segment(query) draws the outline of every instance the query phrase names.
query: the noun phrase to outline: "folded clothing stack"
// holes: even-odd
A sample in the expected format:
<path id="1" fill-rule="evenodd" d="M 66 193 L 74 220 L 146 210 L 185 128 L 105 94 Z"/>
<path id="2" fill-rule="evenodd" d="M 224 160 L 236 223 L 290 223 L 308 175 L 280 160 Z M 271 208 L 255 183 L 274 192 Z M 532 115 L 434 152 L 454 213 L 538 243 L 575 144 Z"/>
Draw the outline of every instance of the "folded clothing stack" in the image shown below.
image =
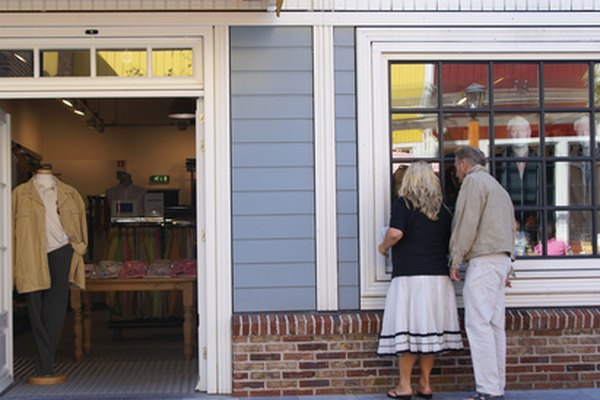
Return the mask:
<path id="1" fill-rule="evenodd" d="M 171 277 L 196 277 L 197 273 L 196 260 L 192 259 L 183 259 L 181 260 L 176 260 L 173 264 L 171 268 Z"/>
<path id="2" fill-rule="evenodd" d="M 95 278 L 116 278 L 120 276 L 121 271 L 123 267 L 123 262 L 104 260 L 106 261 L 100 261 L 96 266 L 95 274 L 93 274 Z"/>
<path id="3" fill-rule="evenodd" d="M 161 259 L 155 260 L 149 264 L 147 272 L 147 276 L 152 277 L 168 277 L 171 273 L 172 261 L 167 259 Z"/>
<path id="4" fill-rule="evenodd" d="M 141 278 L 145 276 L 147 269 L 146 264 L 142 261 L 135 260 L 133 261 L 124 261 L 123 266 L 119 275 L 119 278 L 125 279 L 132 278 Z"/>

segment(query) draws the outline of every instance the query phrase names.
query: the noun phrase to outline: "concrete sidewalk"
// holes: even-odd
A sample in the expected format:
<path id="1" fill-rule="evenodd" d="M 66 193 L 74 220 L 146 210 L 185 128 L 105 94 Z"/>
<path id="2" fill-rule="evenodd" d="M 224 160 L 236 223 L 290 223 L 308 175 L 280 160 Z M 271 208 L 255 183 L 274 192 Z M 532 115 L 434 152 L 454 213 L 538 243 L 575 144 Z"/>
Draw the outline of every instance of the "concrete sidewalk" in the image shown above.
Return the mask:
<path id="1" fill-rule="evenodd" d="M 196 400 L 200 399 L 207 400 L 232 400 L 236 399 L 245 400 L 388 400 L 385 394 L 359 395 L 343 395 L 309 396 L 265 397 L 255 397 L 239 398 L 223 395 L 209 395 L 201 393 L 183 396 L 161 395 L 150 395 L 146 394 L 140 395 L 133 394 L 129 395 L 125 394 L 116 396 L 64 396 L 58 397 L 39 395 L 41 396 L 15 397 L 9 400 L 29 400 L 143 400 Z M 590 388 L 584 389 L 537 390 L 527 391 L 510 391 L 505 394 L 504 399 L 507 400 L 600 400 L 600 389 Z M 433 400 L 464 400 L 473 394 L 469 392 L 453 392 L 451 393 L 434 393 Z M 420 400 L 416 396 L 412 400 Z"/>
<path id="2" fill-rule="evenodd" d="M 549 390 L 515 391 L 510 391 L 505 394 L 504 399 L 507 400 L 600 400 L 600 389 L 590 388 L 584 389 L 571 389 Z M 388 398 L 384 394 L 379 394 L 375 395 L 343 395 L 321 396 L 303 396 L 277 397 L 277 399 L 300 400 L 384 400 Z M 454 392 L 450 393 L 434 393 L 433 400 L 463 400 L 473 394 L 469 392 Z M 248 398 L 248 400 L 273 400 L 276 398 L 270 397 L 265 397 L 261 398 Z M 412 400 L 420 400 L 416 396 Z M 226 400 L 227 397 L 217 396 Z"/>

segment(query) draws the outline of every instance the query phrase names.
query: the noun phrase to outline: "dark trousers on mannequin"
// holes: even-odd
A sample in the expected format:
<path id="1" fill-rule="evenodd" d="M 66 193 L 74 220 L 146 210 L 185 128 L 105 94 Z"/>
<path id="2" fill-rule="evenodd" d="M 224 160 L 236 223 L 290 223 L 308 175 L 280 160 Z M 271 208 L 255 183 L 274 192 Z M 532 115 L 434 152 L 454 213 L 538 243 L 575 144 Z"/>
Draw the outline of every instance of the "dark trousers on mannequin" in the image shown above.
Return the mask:
<path id="1" fill-rule="evenodd" d="M 69 289 L 69 281 L 68 277 L 73 250 L 70 245 L 66 245 L 47 254 L 51 279 L 51 287 L 47 290 L 32 292 L 26 294 L 29 316 L 37 349 L 37 375 L 50 375 L 54 373 L 53 367 L 55 355 L 62 332 L 68 303 Z"/>

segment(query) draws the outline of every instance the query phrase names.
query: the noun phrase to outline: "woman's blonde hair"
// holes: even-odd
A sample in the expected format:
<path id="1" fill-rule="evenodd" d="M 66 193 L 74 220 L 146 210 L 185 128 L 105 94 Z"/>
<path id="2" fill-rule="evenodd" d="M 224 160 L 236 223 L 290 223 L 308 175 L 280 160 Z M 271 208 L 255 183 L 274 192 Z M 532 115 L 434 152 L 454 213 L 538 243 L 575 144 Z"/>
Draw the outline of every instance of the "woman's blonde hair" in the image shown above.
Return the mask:
<path id="1" fill-rule="evenodd" d="M 431 220 L 437 220 L 442 204 L 442 197 L 440 181 L 429 164 L 422 161 L 418 161 L 410 164 L 405 173 L 402 182 L 398 195 L 411 203 L 414 208 L 420 211 Z M 412 205 L 406 204 L 410 207 Z"/>

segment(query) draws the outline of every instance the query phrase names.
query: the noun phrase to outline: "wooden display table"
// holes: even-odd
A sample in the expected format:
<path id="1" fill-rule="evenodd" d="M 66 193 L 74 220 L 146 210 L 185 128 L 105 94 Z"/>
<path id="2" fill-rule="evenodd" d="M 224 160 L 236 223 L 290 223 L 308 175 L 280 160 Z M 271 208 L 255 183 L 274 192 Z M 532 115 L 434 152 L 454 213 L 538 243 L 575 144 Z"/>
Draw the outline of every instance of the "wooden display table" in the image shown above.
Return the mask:
<path id="1" fill-rule="evenodd" d="M 195 308 L 194 297 L 195 278 L 176 278 L 164 277 L 153 278 L 121 279 L 87 279 L 85 291 L 73 286 L 72 285 L 70 302 L 73 312 L 74 356 L 77 363 L 81 360 L 84 353 L 89 353 L 91 349 L 91 315 L 90 292 L 133 291 L 158 291 L 181 290 L 183 297 L 183 318 L 184 356 L 187 361 L 191 358 L 193 349 L 192 340 L 194 321 L 194 312 Z"/>

